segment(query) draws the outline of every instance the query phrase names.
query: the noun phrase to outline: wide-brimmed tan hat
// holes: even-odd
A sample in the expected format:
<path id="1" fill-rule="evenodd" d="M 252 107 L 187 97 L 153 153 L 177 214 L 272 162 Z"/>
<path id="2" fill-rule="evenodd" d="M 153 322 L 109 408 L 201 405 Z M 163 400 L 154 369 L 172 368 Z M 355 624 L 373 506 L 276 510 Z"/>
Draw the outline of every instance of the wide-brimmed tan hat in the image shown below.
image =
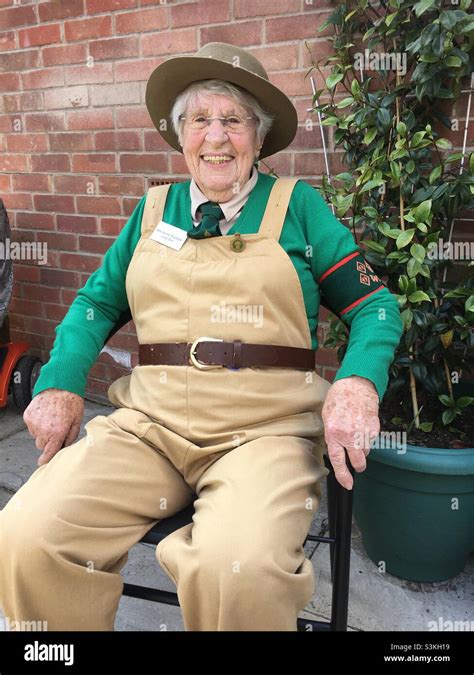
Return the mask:
<path id="1" fill-rule="evenodd" d="M 146 105 L 155 127 L 170 146 L 181 152 L 183 152 L 172 126 L 170 116 L 172 107 L 177 97 L 187 86 L 196 81 L 214 78 L 230 82 L 241 87 L 252 94 L 266 110 L 275 116 L 272 126 L 265 138 L 258 158 L 269 156 L 287 147 L 294 139 L 297 129 L 297 112 L 289 98 L 278 88 L 270 83 L 267 72 L 256 58 L 243 49 L 227 43 L 211 42 L 202 47 L 194 56 L 182 56 L 169 59 L 157 67 L 150 76 L 146 88 Z"/>

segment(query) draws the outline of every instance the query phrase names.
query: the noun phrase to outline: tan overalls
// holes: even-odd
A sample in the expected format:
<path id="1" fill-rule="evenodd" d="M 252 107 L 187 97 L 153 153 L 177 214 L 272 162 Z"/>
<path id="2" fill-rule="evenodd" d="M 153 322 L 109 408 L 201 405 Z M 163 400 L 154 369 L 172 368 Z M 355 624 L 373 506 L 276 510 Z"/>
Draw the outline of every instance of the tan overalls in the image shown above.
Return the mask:
<path id="1" fill-rule="evenodd" d="M 195 366 L 140 365 L 111 385 L 107 394 L 117 409 L 108 416 L 98 415 L 85 425 L 87 435 L 61 451 L 47 464 L 37 468 L 0 514 L 0 605 L 8 619 L 48 621 L 48 630 L 112 630 L 123 583 L 120 571 L 127 561 L 129 549 L 156 523 L 195 501 L 194 522 L 168 535 L 156 548 L 156 558 L 176 585 L 186 630 L 274 630 L 295 631 L 298 614 L 311 599 L 314 589 L 313 564 L 305 557 L 303 544 L 320 501 L 320 480 L 328 474 L 322 459 L 326 449 L 320 412 L 329 384 L 314 371 L 263 367 L 199 369 Z M 188 238 L 178 251 L 149 238 L 162 215 L 169 185 L 149 189 L 142 224 L 142 233 L 127 272 L 126 288 L 140 343 L 191 342 L 202 336 L 256 343 L 312 348 L 299 275 L 278 241 L 295 180 L 276 180 L 258 233 L 241 235 L 246 247 L 239 251 L 231 247 L 234 235 L 195 240 Z"/>

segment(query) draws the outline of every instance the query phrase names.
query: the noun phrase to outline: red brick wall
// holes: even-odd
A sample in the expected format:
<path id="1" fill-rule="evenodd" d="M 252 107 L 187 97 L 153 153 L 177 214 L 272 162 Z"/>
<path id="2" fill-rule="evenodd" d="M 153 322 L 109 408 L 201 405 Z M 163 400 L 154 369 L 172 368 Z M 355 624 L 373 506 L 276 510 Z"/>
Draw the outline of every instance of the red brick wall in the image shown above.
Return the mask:
<path id="1" fill-rule="evenodd" d="M 47 359 L 54 340 L 54 328 L 63 318 L 79 287 L 83 286 L 153 180 L 180 179 L 187 174 L 182 155 L 168 148 L 153 126 L 144 102 L 146 82 L 153 69 L 171 55 L 192 53 L 209 41 L 226 41 L 249 49 L 265 66 L 272 82 L 284 90 L 292 99 L 298 111 L 300 126 L 294 142 L 284 151 L 264 161 L 280 175 L 296 175 L 316 185 L 325 171 L 319 127 L 309 131 L 304 127 L 311 101 L 311 84 L 304 77 L 312 61 L 304 42 L 308 43 L 315 60 L 328 53 L 331 43 L 317 29 L 326 18 L 337 0 L 166 0 L 56 0 L 52 1 L 0 0 L 0 191 L 9 213 L 15 240 L 48 242 L 48 262 L 43 266 L 27 261 L 15 264 L 14 296 L 10 308 L 11 339 L 28 339 L 33 352 Z M 102 397 L 113 379 L 125 372 L 116 366 L 110 356 L 102 353 L 88 380 L 88 395 Z M 134 329 L 130 322 L 109 345 L 133 352 L 132 365 L 136 363 Z M 318 356 L 319 372 L 331 381 L 338 364 L 333 350 L 321 349 Z M 331 175 L 344 169 L 329 137 Z M 322 343 L 326 316 L 323 311 L 318 336 Z M 314 74 L 317 89 L 323 86 L 319 74 Z"/>

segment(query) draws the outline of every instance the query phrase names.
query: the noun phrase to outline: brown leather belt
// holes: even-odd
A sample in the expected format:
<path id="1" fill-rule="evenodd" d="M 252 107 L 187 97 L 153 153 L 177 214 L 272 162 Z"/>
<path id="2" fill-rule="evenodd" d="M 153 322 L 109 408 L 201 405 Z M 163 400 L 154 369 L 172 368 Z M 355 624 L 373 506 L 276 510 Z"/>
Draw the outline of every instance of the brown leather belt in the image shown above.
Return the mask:
<path id="1" fill-rule="evenodd" d="M 223 367 L 237 368 L 253 366 L 267 366 L 286 367 L 305 370 L 314 370 L 316 350 L 275 345 L 243 343 L 239 340 L 229 342 L 205 336 L 199 338 L 192 343 L 165 343 L 143 344 L 139 345 L 139 365 L 193 365 L 200 369 L 211 369 Z"/>

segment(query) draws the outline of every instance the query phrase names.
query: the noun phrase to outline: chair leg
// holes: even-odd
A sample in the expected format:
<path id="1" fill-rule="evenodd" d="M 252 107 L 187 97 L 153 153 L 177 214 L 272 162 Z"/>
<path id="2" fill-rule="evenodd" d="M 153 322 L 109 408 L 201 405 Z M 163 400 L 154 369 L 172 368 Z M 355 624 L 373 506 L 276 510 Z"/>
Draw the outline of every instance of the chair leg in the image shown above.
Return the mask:
<path id="1" fill-rule="evenodd" d="M 332 474 L 334 492 L 332 505 L 333 509 L 332 513 L 333 527 L 336 533 L 336 543 L 334 549 L 331 564 L 333 588 L 332 592 L 331 631 L 347 631 L 347 626 L 351 546 L 352 518 L 353 491 L 343 488 L 335 479 Z M 354 470 L 349 466 L 352 476 Z"/>
<path id="2" fill-rule="evenodd" d="M 336 535 L 336 514 L 337 504 L 336 500 L 337 482 L 335 478 L 334 470 L 328 459 L 326 464 L 330 471 L 327 477 L 326 483 L 327 493 L 328 521 L 328 535 L 331 539 L 335 539 Z M 334 583 L 334 556 L 335 546 L 334 542 L 329 544 L 330 554 L 330 564 L 331 582 Z"/>

